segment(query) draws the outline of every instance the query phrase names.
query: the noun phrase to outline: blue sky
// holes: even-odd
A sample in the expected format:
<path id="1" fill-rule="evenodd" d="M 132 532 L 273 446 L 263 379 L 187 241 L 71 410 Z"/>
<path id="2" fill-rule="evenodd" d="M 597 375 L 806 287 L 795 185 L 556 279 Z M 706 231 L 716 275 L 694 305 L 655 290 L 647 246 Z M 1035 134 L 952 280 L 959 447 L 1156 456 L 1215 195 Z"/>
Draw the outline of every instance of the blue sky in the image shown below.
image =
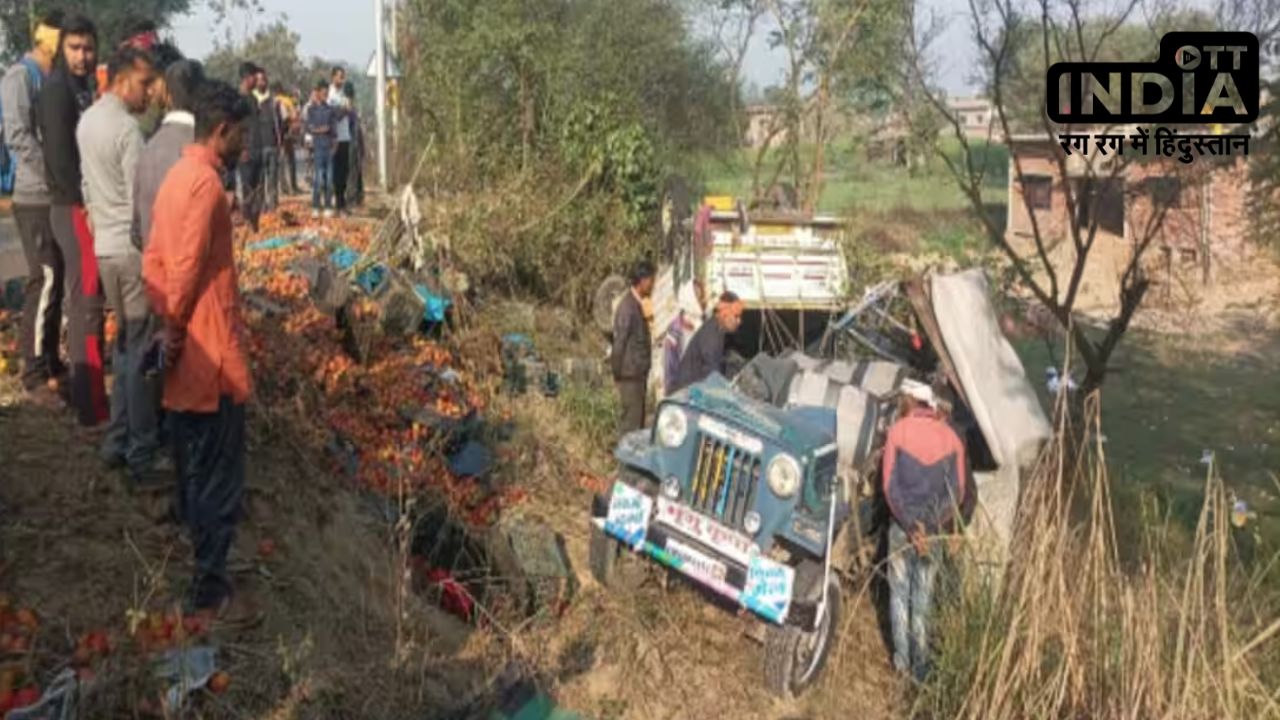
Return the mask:
<path id="1" fill-rule="evenodd" d="M 307 56 L 316 55 L 329 59 L 345 60 L 364 67 L 373 51 L 373 0 L 344 0 L 340 2 L 313 0 L 261 0 L 265 13 L 256 19 L 243 16 L 232 17 L 233 33 L 241 35 L 255 23 L 262 24 L 284 13 L 301 39 L 301 51 Z M 947 27 L 935 46 L 940 72 L 939 83 L 951 94 L 965 94 L 968 90 L 968 77 L 972 75 L 974 53 L 968 33 L 966 0 L 926 0 Z M 206 55 L 213 47 L 214 36 L 210 29 L 213 19 L 211 13 L 204 9 L 174 21 L 173 30 L 177 40 L 185 53 L 199 57 Z M 751 49 L 745 67 L 746 80 L 762 87 L 778 83 L 783 77 L 782 60 L 760 40 Z"/>

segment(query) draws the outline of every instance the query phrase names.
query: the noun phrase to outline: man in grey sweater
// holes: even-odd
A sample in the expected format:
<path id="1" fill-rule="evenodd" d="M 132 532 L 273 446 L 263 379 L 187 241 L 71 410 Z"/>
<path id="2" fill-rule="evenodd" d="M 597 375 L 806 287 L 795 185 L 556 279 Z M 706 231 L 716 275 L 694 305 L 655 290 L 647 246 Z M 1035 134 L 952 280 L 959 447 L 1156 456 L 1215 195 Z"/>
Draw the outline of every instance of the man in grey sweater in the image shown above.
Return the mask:
<path id="1" fill-rule="evenodd" d="M 0 83 L 0 105 L 3 109 L 4 141 L 17 164 L 13 196 L 13 210 L 28 270 L 23 312 L 21 340 L 23 359 L 22 381 L 27 392 L 51 404 L 56 398 L 47 387 L 49 379 L 60 379 L 66 370 L 59 357 L 64 262 L 54 238 L 50 222 L 50 195 L 45 176 L 45 163 L 36 120 L 36 108 L 42 84 L 52 69 L 61 17 L 54 15 L 43 19 L 37 24 L 33 49 L 5 72 Z"/>
<path id="2" fill-rule="evenodd" d="M 113 467 L 127 466 L 135 482 L 168 469 L 155 467 L 159 448 L 157 391 L 146 371 L 146 357 L 156 329 L 143 284 L 141 246 L 136 243 L 133 226 L 135 177 L 144 142 L 136 116 L 147 109 L 156 72 L 150 54 L 131 47 L 118 51 L 108 64 L 109 85 L 99 100 L 82 115 L 75 133 L 80 150 L 85 204 L 93 229 L 95 250 L 107 305 L 116 312 L 118 330 L 113 349 L 113 389 L 110 399 L 110 422 L 102 450 L 103 461 Z"/>
<path id="3" fill-rule="evenodd" d="M 165 114 L 158 130 L 147 142 L 141 154 L 134 180 L 134 217 L 133 228 L 135 245 L 145 248 L 149 239 L 153 206 L 160 186 L 171 167 L 181 158 L 183 148 L 194 141 L 194 119 L 192 102 L 197 89 L 205 80 L 204 68 L 198 61 L 181 60 L 174 63 L 163 72 L 163 91 L 156 100 Z"/>

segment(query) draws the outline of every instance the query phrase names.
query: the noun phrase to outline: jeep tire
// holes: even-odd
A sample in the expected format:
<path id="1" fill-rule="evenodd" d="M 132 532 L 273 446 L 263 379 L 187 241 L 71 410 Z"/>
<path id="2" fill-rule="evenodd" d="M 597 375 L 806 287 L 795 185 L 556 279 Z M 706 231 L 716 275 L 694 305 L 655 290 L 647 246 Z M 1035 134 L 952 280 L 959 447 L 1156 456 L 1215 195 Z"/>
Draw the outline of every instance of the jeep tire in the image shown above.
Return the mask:
<path id="1" fill-rule="evenodd" d="M 798 697 L 820 677 L 836 639 L 841 624 L 842 590 L 834 573 L 827 587 L 827 605 L 814 630 L 807 632 L 795 626 L 769 624 L 767 628 L 764 649 L 764 669 L 767 689 L 776 696 L 787 698 Z M 820 600 L 823 566 L 813 562 L 806 562 L 797 569 L 796 578 L 797 595 L 815 601 Z"/>
<path id="2" fill-rule="evenodd" d="M 618 556 L 622 550 L 621 545 L 605 533 L 603 529 L 592 523 L 590 527 L 589 546 L 589 565 L 592 575 L 601 586 L 610 590 L 615 585 Z"/>
<path id="3" fill-rule="evenodd" d="M 635 589 L 642 583 L 645 576 L 644 563 L 636 562 L 626 556 L 630 554 L 629 550 L 610 536 L 592 521 L 589 532 L 589 568 L 594 579 L 605 589 Z M 656 494 L 656 483 L 647 477 L 631 469 L 623 467 L 619 472 L 619 479 L 634 487 L 640 488 L 651 495 Z M 603 501 L 607 509 L 608 501 L 607 495 Z"/>

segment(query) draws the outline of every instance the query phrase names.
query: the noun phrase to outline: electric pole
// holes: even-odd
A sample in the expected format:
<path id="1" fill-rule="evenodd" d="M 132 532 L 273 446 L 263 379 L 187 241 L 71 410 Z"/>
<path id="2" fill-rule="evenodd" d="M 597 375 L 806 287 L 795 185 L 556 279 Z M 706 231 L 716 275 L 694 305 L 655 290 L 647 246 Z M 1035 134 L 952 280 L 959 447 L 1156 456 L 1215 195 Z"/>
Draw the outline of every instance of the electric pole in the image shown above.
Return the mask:
<path id="1" fill-rule="evenodd" d="M 388 191 L 387 162 L 386 123 L 386 60 L 385 37 L 385 17 L 383 0 L 374 0 L 375 28 L 376 105 L 378 170 L 380 184 L 384 191 Z"/>

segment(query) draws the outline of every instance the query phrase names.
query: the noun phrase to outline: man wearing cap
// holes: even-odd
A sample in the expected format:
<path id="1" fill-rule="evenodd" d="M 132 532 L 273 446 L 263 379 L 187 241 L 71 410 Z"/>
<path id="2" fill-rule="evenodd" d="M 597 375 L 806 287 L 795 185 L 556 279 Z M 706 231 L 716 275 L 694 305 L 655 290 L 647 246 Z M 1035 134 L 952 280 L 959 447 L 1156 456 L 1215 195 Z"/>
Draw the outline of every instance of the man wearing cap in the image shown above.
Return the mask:
<path id="1" fill-rule="evenodd" d="M 889 612 L 893 644 L 893 662 L 896 669 L 922 682 L 928 671 L 928 620 L 932 607 L 934 581 L 943 556 L 937 538 L 957 532 L 961 523 L 971 517 L 976 501 L 964 443 L 948 421 L 951 407 L 949 392 L 944 386 L 933 388 L 916 382 L 903 385 L 898 418 L 890 429 L 884 446 L 882 474 L 883 492 L 892 520 L 888 533 L 888 582 L 890 590 Z"/>
<path id="2" fill-rule="evenodd" d="M 36 119 L 39 93 L 52 68 L 58 46 L 61 16 L 54 14 L 42 19 L 35 29 L 33 48 L 6 72 L 0 82 L 0 104 L 3 108 L 3 140 L 16 166 L 13 191 L 13 212 L 28 270 L 22 319 L 21 338 L 23 360 L 22 381 L 26 391 L 50 402 L 47 381 L 61 378 L 65 369 L 59 357 L 63 290 L 64 260 L 54 238 L 50 219 L 51 199 L 45 173 L 44 156 Z"/>
<path id="3" fill-rule="evenodd" d="M 641 260 L 632 271 L 630 289 L 623 297 L 615 311 L 611 355 L 611 369 L 618 389 L 621 406 L 619 432 L 623 434 L 644 428 L 647 384 L 652 358 L 651 331 L 644 307 L 653 292 L 655 271 L 651 263 Z"/>
<path id="4" fill-rule="evenodd" d="M 707 378 L 713 373 L 724 373 L 725 345 L 726 336 L 735 333 L 741 325 L 744 306 L 738 296 L 730 291 L 720 295 L 713 320 L 703 323 L 690 340 L 680 360 L 671 392 L 677 392 Z"/>

